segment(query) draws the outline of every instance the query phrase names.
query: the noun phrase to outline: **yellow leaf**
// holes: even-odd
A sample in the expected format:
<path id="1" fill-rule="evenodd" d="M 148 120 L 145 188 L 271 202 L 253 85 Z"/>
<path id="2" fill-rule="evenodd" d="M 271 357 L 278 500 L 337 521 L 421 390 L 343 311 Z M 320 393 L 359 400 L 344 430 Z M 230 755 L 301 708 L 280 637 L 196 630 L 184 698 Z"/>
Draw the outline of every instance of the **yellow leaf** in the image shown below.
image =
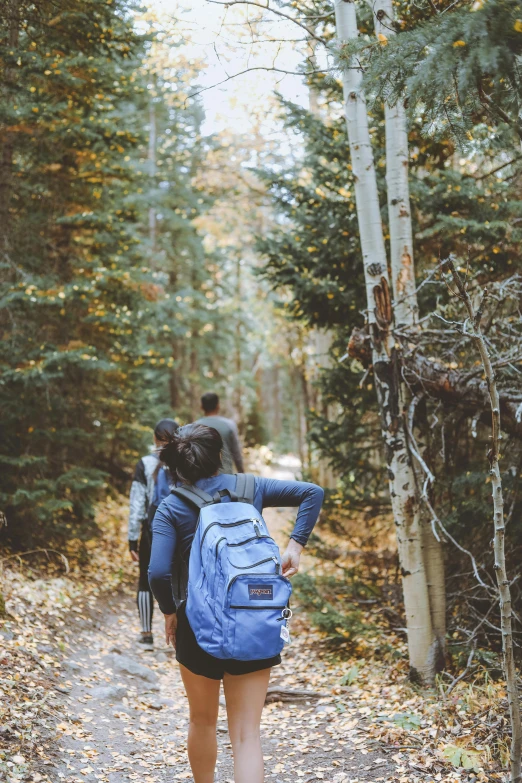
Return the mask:
<path id="1" fill-rule="evenodd" d="M 378 33 L 377 37 L 382 46 L 387 45 L 388 41 L 387 37 L 383 34 L 382 33 Z"/>
<path id="2" fill-rule="evenodd" d="M 522 32 L 522 21 L 521 19 L 517 19 L 515 22 L 514 26 L 514 30 L 518 32 Z"/>
<path id="3" fill-rule="evenodd" d="M 453 43 L 453 47 L 459 47 L 466 46 L 466 42 L 462 40 L 458 40 Z"/>

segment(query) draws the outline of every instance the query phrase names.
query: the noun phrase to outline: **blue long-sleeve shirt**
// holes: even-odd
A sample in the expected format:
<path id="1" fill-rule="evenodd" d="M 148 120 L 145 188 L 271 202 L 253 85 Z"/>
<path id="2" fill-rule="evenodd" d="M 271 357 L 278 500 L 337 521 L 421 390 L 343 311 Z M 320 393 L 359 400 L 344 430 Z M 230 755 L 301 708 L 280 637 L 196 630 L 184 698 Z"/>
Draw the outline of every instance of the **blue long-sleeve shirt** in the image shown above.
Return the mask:
<path id="1" fill-rule="evenodd" d="M 163 613 L 170 614 L 176 611 L 176 604 L 173 596 L 172 579 L 175 560 L 187 562 L 199 515 L 198 510 L 172 493 L 158 507 L 152 523 L 152 548 L 148 574 L 152 591 Z M 299 507 L 295 524 L 291 537 L 304 546 L 307 542 L 320 512 L 324 495 L 323 489 L 314 484 L 295 481 L 287 481 L 256 477 L 255 484 L 254 506 L 260 512 L 267 507 Z M 222 489 L 235 490 L 236 479 L 234 475 L 222 474 L 214 477 L 202 479 L 196 482 L 196 486 L 211 495 Z M 225 496 L 222 502 L 228 502 Z"/>

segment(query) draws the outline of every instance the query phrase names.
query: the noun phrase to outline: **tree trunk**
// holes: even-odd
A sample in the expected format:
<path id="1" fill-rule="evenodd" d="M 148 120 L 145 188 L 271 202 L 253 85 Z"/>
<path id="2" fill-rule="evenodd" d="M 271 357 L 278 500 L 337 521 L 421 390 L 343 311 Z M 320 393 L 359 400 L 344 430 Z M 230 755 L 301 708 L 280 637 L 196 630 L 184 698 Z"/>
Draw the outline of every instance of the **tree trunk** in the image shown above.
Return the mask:
<path id="1" fill-rule="evenodd" d="M 421 524 L 423 556 L 425 566 L 430 605 L 432 626 L 438 649 L 434 653 L 436 670 L 440 671 L 444 667 L 445 661 L 446 613 L 446 593 L 445 576 L 444 553 L 441 541 L 436 538 L 433 532 L 431 520 L 425 515 Z"/>
<path id="2" fill-rule="evenodd" d="M 394 296 L 394 317 L 396 326 L 416 324 L 418 317 L 418 309 L 415 280 L 411 212 L 409 191 L 408 168 L 409 164 L 407 127 L 404 107 L 401 102 L 391 105 L 385 101 L 386 157 L 386 173 L 390 239 L 392 281 Z M 384 44 L 386 39 L 395 34 L 393 27 L 394 15 L 392 0 L 376 0 L 371 6 L 373 11 L 376 33 Z"/>
<path id="3" fill-rule="evenodd" d="M 421 680 L 433 680 L 437 645 L 433 632 L 427 584 L 422 551 L 420 514 L 415 489 L 415 476 L 409 456 L 403 423 L 404 407 L 404 386 L 400 377 L 399 357 L 391 331 L 393 317 L 386 256 L 381 221 L 378 194 L 365 99 L 361 89 L 362 74 L 359 68 L 351 66 L 343 71 L 343 85 L 347 126 L 355 188 L 356 203 L 364 267 L 374 374 L 381 415 L 382 432 L 387 460 L 393 513 L 396 527 L 404 596 L 410 663 L 412 676 Z M 354 2 L 335 0 L 335 10 L 337 37 L 341 45 L 358 37 L 358 32 Z"/>
<path id="4" fill-rule="evenodd" d="M 418 323 L 418 311 L 413 246 L 413 236 L 409 187 L 409 163 L 407 121 L 403 103 L 399 101 L 393 106 L 386 100 L 385 107 L 387 201 L 388 207 L 392 285 L 394 296 L 394 322 L 396 327 L 406 326 L 412 328 Z M 424 561 L 426 571 L 433 629 L 440 648 L 438 656 L 439 665 L 443 665 L 446 633 L 445 580 L 444 561 L 442 541 L 435 537 L 430 521 L 426 522 L 424 517 L 421 525 Z M 372 5 L 376 34 L 384 44 L 386 39 L 395 34 L 394 27 L 394 12 L 392 0 L 376 0 Z M 405 407 L 409 405 L 412 392 L 403 385 Z"/>
<path id="5" fill-rule="evenodd" d="M 155 193 L 156 185 L 156 160 L 157 130 L 156 113 L 154 101 L 154 96 L 155 90 L 149 96 L 149 137 L 148 158 L 149 164 L 150 186 Z M 156 250 L 157 228 L 156 211 L 154 203 L 151 203 L 149 207 L 149 237 L 153 252 L 157 251 Z M 155 200 L 155 194 L 151 197 Z"/>
<path id="6" fill-rule="evenodd" d="M 173 411 L 177 413 L 180 403 L 180 396 L 181 398 L 179 380 L 180 370 L 179 366 L 178 345 L 177 338 L 172 344 L 172 349 L 171 353 L 174 363 L 170 371 L 169 382 L 170 404 Z"/>
<path id="7" fill-rule="evenodd" d="M 6 131 L 5 127 L 0 137 L 0 256 L 5 264 L 9 264 L 9 244 L 10 220 L 9 209 L 10 205 L 14 147 L 13 132 Z M 4 12 L 8 27 L 7 38 L 8 46 L 14 49 L 18 46 L 19 34 L 21 21 L 20 16 L 20 0 L 8 0 L 5 6 Z M 4 86 L 8 98 L 16 87 L 16 69 L 11 67 L 4 67 Z"/>
<path id="8" fill-rule="evenodd" d="M 500 401 L 495 376 L 486 341 L 481 330 L 482 305 L 475 311 L 467 289 L 451 261 L 445 267 L 450 271 L 469 316 L 469 322 L 473 330 L 471 334 L 479 352 L 486 377 L 490 400 L 492 434 L 490 451 L 488 453 L 493 503 L 494 549 L 494 568 L 497 580 L 499 596 L 504 666 L 512 735 L 510 758 L 511 762 L 511 783 L 522 783 L 522 733 L 520 700 L 517 683 L 517 674 L 514 657 L 512 626 L 512 604 L 509 578 L 507 573 L 505 551 L 505 527 L 502 482 L 499 464 L 501 431 L 500 420 Z M 483 303 L 488 293 L 485 292 Z"/>

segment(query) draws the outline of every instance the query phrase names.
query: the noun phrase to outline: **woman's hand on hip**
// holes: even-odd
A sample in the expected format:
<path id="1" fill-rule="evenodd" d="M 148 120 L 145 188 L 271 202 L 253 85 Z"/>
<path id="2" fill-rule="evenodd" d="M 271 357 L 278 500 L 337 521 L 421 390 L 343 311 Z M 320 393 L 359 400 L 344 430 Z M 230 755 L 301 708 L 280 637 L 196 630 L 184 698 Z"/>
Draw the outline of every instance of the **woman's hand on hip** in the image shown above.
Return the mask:
<path id="1" fill-rule="evenodd" d="M 165 621 L 165 634 L 167 646 L 171 644 L 176 650 L 176 639 L 177 619 L 177 615 L 174 613 L 168 615 L 164 615 Z"/>
<path id="2" fill-rule="evenodd" d="M 282 558 L 282 575 L 289 578 L 298 573 L 301 553 L 304 547 L 292 538 L 290 540 Z"/>

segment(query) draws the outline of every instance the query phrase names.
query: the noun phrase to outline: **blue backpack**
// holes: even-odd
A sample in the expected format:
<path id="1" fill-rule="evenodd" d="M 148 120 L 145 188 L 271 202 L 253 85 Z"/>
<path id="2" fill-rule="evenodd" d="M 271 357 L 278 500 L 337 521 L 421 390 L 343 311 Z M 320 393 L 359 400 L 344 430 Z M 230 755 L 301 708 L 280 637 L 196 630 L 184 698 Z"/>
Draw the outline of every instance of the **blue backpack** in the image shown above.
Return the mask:
<path id="1" fill-rule="evenodd" d="M 171 492 L 201 510 L 190 553 L 186 614 L 199 646 L 216 658 L 248 661 L 270 658 L 279 654 L 289 638 L 287 621 L 292 615 L 288 605 L 292 587 L 289 580 L 283 577 L 278 546 L 269 534 L 263 518 L 253 505 L 255 482 L 253 475 L 237 474 L 236 491 L 222 490 L 212 496 L 197 487 L 189 485 L 174 488 Z M 222 502 L 227 495 L 230 502 Z"/>

